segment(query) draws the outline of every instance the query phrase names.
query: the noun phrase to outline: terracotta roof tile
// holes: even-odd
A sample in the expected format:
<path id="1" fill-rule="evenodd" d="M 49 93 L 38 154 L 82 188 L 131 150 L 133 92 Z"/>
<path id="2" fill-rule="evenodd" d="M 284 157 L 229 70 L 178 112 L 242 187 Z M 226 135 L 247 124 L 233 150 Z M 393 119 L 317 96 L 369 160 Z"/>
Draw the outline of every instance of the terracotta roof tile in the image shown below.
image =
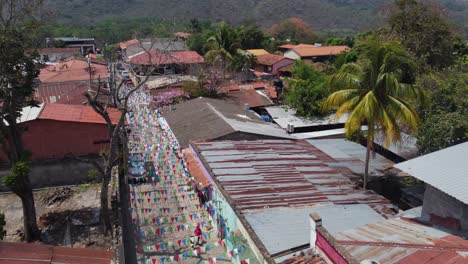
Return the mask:
<path id="1" fill-rule="evenodd" d="M 55 120 L 60 121 L 73 122 L 92 123 L 96 123 L 105 124 L 104 119 L 98 114 L 89 106 L 78 105 L 60 104 L 46 104 L 43 109 L 38 118 L 41 119 Z M 117 109 L 110 108 L 108 111 L 110 118 L 113 123 L 117 123 L 120 117 L 121 112 Z"/>
<path id="2" fill-rule="evenodd" d="M 266 65 L 270 66 L 275 64 L 283 60 L 289 60 L 293 61 L 292 59 L 286 58 L 285 57 L 281 55 L 271 54 L 265 54 L 257 56 L 257 63 L 262 65 Z"/>
<path id="3" fill-rule="evenodd" d="M 62 62 L 52 65 L 46 67 L 41 70 L 39 77 L 41 83 L 53 83 L 73 81 L 85 81 L 90 79 L 87 61 L 80 59 L 73 58 Z M 92 63 L 92 72 L 91 79 L 96 80 L 100 78 L 103 79 L 108 78 L 109 75 L 107 66 L 99 63 Z"/>
<path id="4" fill-rule="evenodd" d="M 302 57 L 306 57 L 323 56 L 337 55 L 350 49 L 349 47 L 345 46 L 323 46 L 319 47 L 313 46 L 307 47 L 309 46 L 303 47 L 299 46 L 292 49 L 296 52 L 296 53 Z"/>
<path id="5" fill-rule="evenodd" d="M 170 64 L 194 64 L 203 63 L 204 59 L 198 53 L 194 51 L 179 51 L 163 52 L 154 50 L 150 50 L 148 55 L 148 52 L 143 51 L 134 55 L 129 57 L 129 61 L 134 64 L 148 65 L 151 64 L 159 65 Z"/>

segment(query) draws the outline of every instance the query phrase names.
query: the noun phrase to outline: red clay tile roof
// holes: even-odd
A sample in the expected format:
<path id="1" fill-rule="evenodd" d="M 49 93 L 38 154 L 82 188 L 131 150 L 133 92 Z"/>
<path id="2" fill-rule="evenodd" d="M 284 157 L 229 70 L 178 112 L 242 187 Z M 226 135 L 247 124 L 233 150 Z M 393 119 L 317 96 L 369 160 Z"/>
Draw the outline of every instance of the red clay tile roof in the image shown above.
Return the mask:
<path id="1" fill-rule="evenodd" d="M 302 57 L 306 57 L 323 56 L 337 55 L 346 51 L 350 49 L 349 47 L 345 46 L 322 46 L 320 47 L 313 46 L 309 47 L 296 47 L 292 50 Z"/>
<path id="2" fill-rule="evenodd" d="M 80 48 L 45 48 L 41 49 L 38 49 L 38 53 L 42 55 L 57 54 L 69 53 L 72 54 L 79 54 L 81 53 Z"/>
<path id="3" fill-rule="evenodd" d="M 183 151 L 186 157 L 188 165 L 188 169 L 191 176 L 192 177 L 194 177 L 196 183 L 201 183 L 198 187 L 203 188 L 211 185 L 211 184 L 208 179 L 205 175 L 203 171 L 202 167 L 195 157 L 189 147 L 183 150 Z"/>
<path id="4" fill-rule="evenodd" d="M 98 114 L 89 106 L 78 105 L 60 104 L 46 104 L 43 109 L 38 118 L 43 119 L 61 121 L 71 122 L 94 123 L 105 124 L 105 120 Z M 117 123 L 120 117 L 121 113 L 118 109 L 108 108 L 108 112 L 111 120 L 113 123 Z"/>
<path id="5" fill-rule="evenodd" d="M 279 46 L 279 48 L 288 49 L 292 49 L 296 47 L 296 45 L 290 44 L 287 44 Z"/>
<path id="6" fill-rule="evenodd" d="M 283 60 L 289 60 L 293 61 L 292 59 L 286 58 L 285 57 L 281 55 L 271 54 L 265 54 L 257 56 L 257 63 L 262 65 L 266 65 L 270 66 L 275 64 Z"/>
<path id="7" fill-rule="evenodd" d="M 109 251 L 86 248 L 74 248 L 60 247 L 38 244 L 16 243 L 0 242 L 0 263 L 5 264 L 26 264 L 37 263 L 60 264 L 68 263 L 79 264 L 108 264 L 113 263 L 113 253 Z"/>
<path id="8" fill-rule="evenodd" d="M 132 46 L 140 43 L 138 39 L 132 39 L 127 41 L 121 42 L 120 41 L 119 45 L 121 49 L 125 49 L 129 47 L 130 46 Z"/>
<path id="9" fill-rule="evenodd" d="M 276 91 L 274 87 L 268 83 L 261 81 L 256 81 L 254 82 L 250 82 L 245 84 L 235 83 L 228 83 L 221 87 L 221 91 L 225 93 L 230 93 L 234 91 L 247 90 L 264 90 L 265 94 L 270 98 L 273 99 L 277 99 L 277 95 Z"/>
<path id="10" fill-rule="evenodd" d="M 48 66 L 42 69 L 39 76 L 41 83 L 53 83 L 73 81 L 85 81 L 90 79 L 89 74 L 88 65 L 87 61 L 80 59 L 73 58 L 56 64 Z M 92 68 L 92 74 L 91 79 L 96 80 L 99 78 L 103 79 L 108 78 L 109 75 L 107 66 L 102 64 L 93 62 L 91 66 Z"/>
<path id="11" fill-rule="evenodd" d="M 194 51 L 178 51 L 164 52 L 152 50 L 148 53 L 144 51 L 136 54 L 130 57 L 129 61 L 134 64 L 147 65 L 153 64 L 157 65 L 174 64 L 194 64 L 203 63 L 204 59 L 198 53 Z"/>

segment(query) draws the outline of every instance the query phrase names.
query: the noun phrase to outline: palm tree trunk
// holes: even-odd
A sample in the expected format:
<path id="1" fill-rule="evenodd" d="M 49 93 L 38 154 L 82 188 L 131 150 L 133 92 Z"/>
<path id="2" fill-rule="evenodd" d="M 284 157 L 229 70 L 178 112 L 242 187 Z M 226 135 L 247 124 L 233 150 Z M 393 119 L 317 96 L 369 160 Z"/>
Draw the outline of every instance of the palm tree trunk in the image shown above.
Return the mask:
<path id="1" fill-rule="evenodd" d="M 367 189 L 367 185 L 369 168 L 370 157 L 371 145 L 371 139 L 372 139 L 370 135 L 367 135 L 367 142 L 366 146 L 367 148 L 366 153 L 365 168 L 363 182 L 363 189 L 365 190 Z"/>

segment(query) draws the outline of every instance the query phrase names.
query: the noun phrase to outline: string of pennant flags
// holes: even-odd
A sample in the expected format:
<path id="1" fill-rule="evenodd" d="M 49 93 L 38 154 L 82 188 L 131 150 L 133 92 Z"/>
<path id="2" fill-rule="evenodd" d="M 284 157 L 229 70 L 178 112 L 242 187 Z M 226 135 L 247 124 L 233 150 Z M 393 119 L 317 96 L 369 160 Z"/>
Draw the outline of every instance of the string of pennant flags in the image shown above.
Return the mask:
<path id="1" fill-rule="evenodd" d="M 158 209 L 160 213 L 169 213 L 172 208 L 168 207 L 162 207 L 156 209 L 154 209 L 151 207 L 131 207 L 129 209 L 131 213 L 136 212 L 147 213 L 158 212 Z M 180 206 L 175 209 L 179 212 L 181 212 L 187 211 L 194 212 L 197 210 L 201 210 L 203 207 L 203 205 L 195 204 L 191 206 L 196 208 L 195 209 L 196 210 L 191 210 L 193 208 L 189 208 L 189 206 Z"/>
<path id="2" fill-rule="evenodd" d="M 142 248 L 144 253 L 152 253 L 160 251 L 163 251 L 176 246 L 181 247 L 189 245 L 191 243 L 195 243 L 199 237 L 193 236 L 192 237 L 188 236 L 188 237 L 183 238 L 173 241 L 168 241 L 156 243 L 152 245 L 145 246 Z M 206 241 L 206 239 L 210 239 L 212 236 L 213 232 L 206 232 L 201 235 Z M 142 231 L 140 231 L 139 237 L 146 237 L 147 235 Z M 151 236 L 156 234 L 151 233 L 150 236 Z M 163 234 L 159 234 L 159 235 L 163 235 L 164 233 Z"/>
<path id="3" fill-rule="evenodd" d="M 196 222 L 196 224 L 190 223 L 186 224 L 176 225 L 158 228 L 150 227 L 149 226 L 147 230 L 142 230 L 142 233 L 143 231 L 145 235 L 154 235 L 156 234 L 161 235 L 166 233 L 170 233 L 181 232 L 189 231 L 196 227 L 196 225 L 201 225 L 199 226 L 204 227 L 208 224 L 209 225 L 213 224 L 211 220 L 207 220 L 209 221 L 204 221 Z"/>
<path id="4" fill-rule="evenodd" d="M 206 253 L 212 249 L 219 246 L 224 246 L 224 242 L 221 240 L 216 243 L 211 243 L 205 246 L 195 249 L 184 252 L 180 254 L 176 254 L 172 256 L 150 257 L 146 259 L 146 263 L 157 264 L 164 264 L 167 262 L 177 262 L 181 260 L 187 260 L 188 258 L 195 257 L 199 256 L 201 254 Z M 222 260 L 230 260 L 234 257 L 238 256 L 238 255 L 244 251 L 243 247 L 239 246 L 228 252 L 221 254 L 216 257 L 210 258 L 206 261 L 201 261 L 197 263 L 202 264 L 213 264 L 217 262 L 215 261 Z M 241 260 L 241 264 L 250 264 L 250 259 Z"/>
<path id="5" fill-rule="evenodd" d="M 162 204 L 173 201 L 187 200 L 191 200 L 195 201 L 196 200 L 194 195 L 189 196 L 187 195 L 183 195 L 181 196 L 168 196 L 149 198 L 131 198 L 131 204 L 136 208 L 141 208 L 137 205 L 140 204 L 158 204 L 158 205 L 162 203 Z"/>
<path id="6" fill-rule="evenodd" d="M 200 219 L 205 217 L 206 215 L 204 211 L 201 211 L 201 213 L 185 214 L 184 214 L 173 216 L 154 217 L 150 219 L 148 218 L 142 218 L 144 219 L 136 218 L 132 218 L 132 223 L 135 224 L 139 225 L 143 224 L 147 225 L 151 223 L 154 224 L 158 225 L 171 223 L 184 222 L 188 220 L 186 219 L 195 220 Z"/>
<path id="7" fill-rule="evenodd" d="M 147 256 L 156 253 L 163 253 L 176 247 L 182 248 L 190 244 L 194 244 L 198 238 L 194 235 L 168 241 L 154 241 L 155 243 L 148 243 L 156 236 L 159 240 L 164 235 L 180 232 L 191 232 L 194 227 L 198 225 L 204 228 L 207 224 L 212 225 L 212 220 L 204 220 L 214 218 L 218 211 L 210 209 L 208 213 L 204 207 L 196 203 L 197 197 L 191 185 L 187 162 L 174 134 L 165 119 L 161 117 L 159 112 L 153 110 L 148 106 L 151 102 L 151 97 L 147 92 L 137 91 L 130 98 L 130 110 L 127 114 L 127 123 L 130 129 L 129 146 L 129 178 L 128 183 L 131 190 L 129 196 L 131 203 L 130 211 L 132 215 L 137 213 L 138 217 L 132 217 L 132 222 L 140 227 L 136 229 L 136 235 L 140 244 L 137 247 L 137 252 L 142 255 L 145 263 L 158 264 L 183 260 L 211 252 L 212 256 L 205 261 L 200 261 L 199 264 L 214 264 L 218 260 L 230 260 L 244 251 L 243 247 L 239 246 L 221 254 L 212 250 L 218 247 L 223 247 L 223 251 L 226 251 L 226 240 L 231 242 L 228 234 L 229 228 L 218 228 L 202 233 L 202 237 L 206 240 L 215 238 L 217 234 L 224 239 L 209 243 L 194 249 L 165 256 Z M 250 264 L 250 259 L 243 259 L 240 264 Z M 220 227 L 220 218 L 216 218 L 216 222 Z M 157 217 L 147 217 L 152 214 L 157 214 Z M 146 190 L 152 186 L 154 190 Z"/>

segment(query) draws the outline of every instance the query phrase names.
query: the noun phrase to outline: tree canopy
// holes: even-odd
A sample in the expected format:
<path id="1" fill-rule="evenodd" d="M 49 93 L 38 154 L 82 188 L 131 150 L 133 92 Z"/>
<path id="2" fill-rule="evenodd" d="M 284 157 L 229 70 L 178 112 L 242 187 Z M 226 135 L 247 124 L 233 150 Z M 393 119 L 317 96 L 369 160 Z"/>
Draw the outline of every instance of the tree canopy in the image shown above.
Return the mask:
<path id="1" fill-rule="evenodd" d="M 418 84 L 423 89 L 428 91 L 430 99 L 427 108 L 422 111 L 422 120 L 419 131 L 417 135 L 417 143 L 421 154 L 424 154 L 439 150 L 468 140 L 468 62 L 459 61 L 461 62 L 441 72 L 435 72 L 429 73 L 423 76 L 418 80 Z"/>
<path id="2" fill-rule="evenodd" d="M 325 74 L 319 72 L 304 62 L 298 60 L 293 68 L 293 78 L 288 81 L 288 88 L 285 96 L 285 100 L 288 105 L 296 110 L 296 113 L 301 116 L 309 117 L 322 116 L 321 107 L 322 102 L 326 96 L 326 91 L 324 87 L 325 78 Z"/>
<path id="3" fill-rule="evenodd" d="M 453 62 L 454 57 L 453 52 L 455 38 L 446 14 L 442 10 L 441 6 L 432 1 L 406 0 L 397 0 L 388 19 L 389 30 L 401 43 L 419 59 L 430 66 L 437 67 L 441 67 L 449 65 Z"/>
<path id="4" fill-rule="evenodd" d="M 401 129 L 404 127 L 408 129 L 416 130 L 418 125 L 418 116 L 413 106 L 408 103 L 407 99 L 417 95 L 416 88 L 412 85 L 413 79 L 412 73 L 416 66 L 403 49 L 397 42 L 383 42 L 373 39 L 369 39 L 359 44 L 360 57 L 357 63 L 346 63 L 334 74 L 330 76 L 327 84 L 333 93 L 326 99 L 323 105 L 324 110 L 330 110 L 335 109 L 337 118 L 344 114 L 350 114 L 345 124 L 346 135 L 350 137 L 357 132 L 361 131 L 361 126 L 367 124 L 367 146 L 366 165 L 364 177 L 364 189 L 367 183 L 370 152 L 375 137 L 378 132 L 382 132 L 385 136 L 385 146 L 401 140 Z"/>

